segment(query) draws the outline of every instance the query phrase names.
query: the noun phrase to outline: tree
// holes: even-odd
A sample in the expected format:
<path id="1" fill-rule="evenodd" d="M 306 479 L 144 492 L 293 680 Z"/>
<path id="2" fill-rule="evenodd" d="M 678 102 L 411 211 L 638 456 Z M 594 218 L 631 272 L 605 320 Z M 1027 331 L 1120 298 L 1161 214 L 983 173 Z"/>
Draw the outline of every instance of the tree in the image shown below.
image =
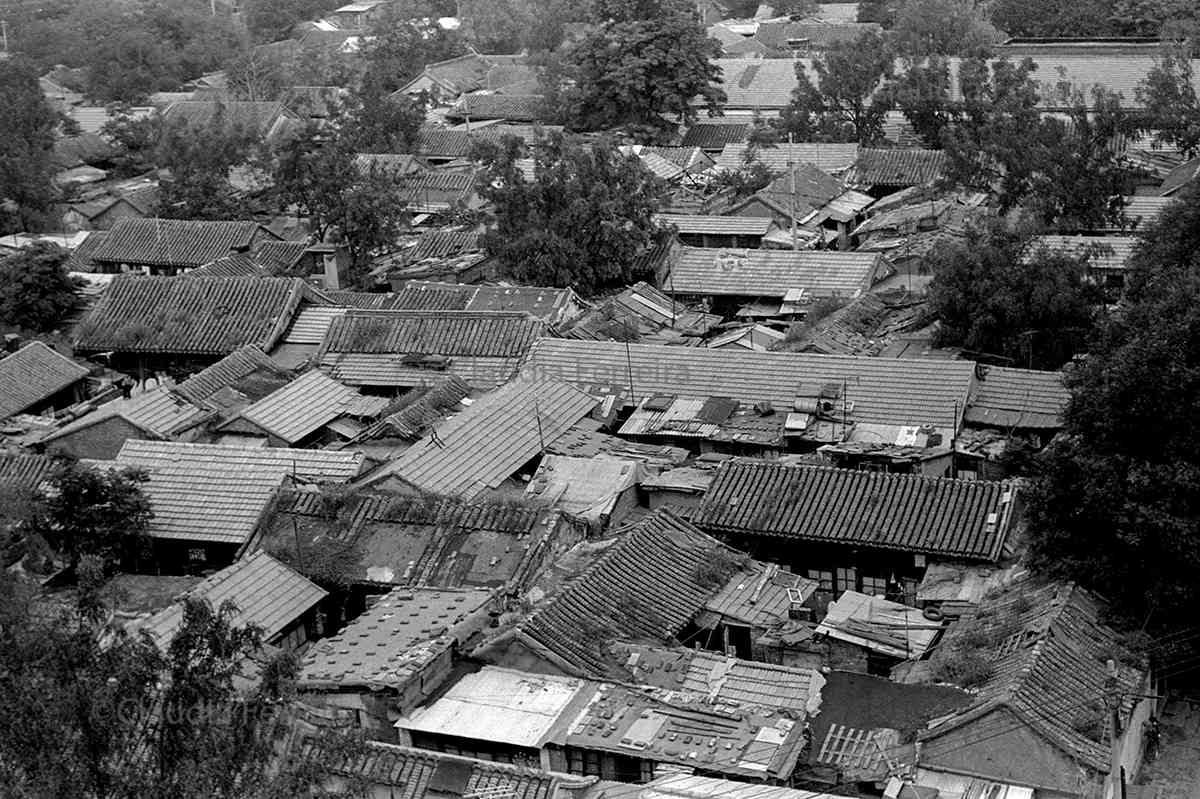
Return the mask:
<path id="1" fill-rule="evenodd" d="M 326 789 L 331 777 L 320 760 L 296 761 L 282 751 L 287 709 L 294 694 L 295 659 L 288 655 L 272 656 L 262 650 L 260 630 L 233 624 L 236 609 L 228 604 L 215 609 L 198 599 L 184 600 L 182 625 L 164 654 L 147 636 L 132 635 L 113 621 L 106 606 L 91 604 L 107 593 L 94 583 L 80 586 L 80 604 L 55 611 L 16 576 L 0 573 L 0 685 L 6 692 L 6 712 L 0 716 L 0 773 L 7 795 L 35 799 L 75 796 L 96 799 L 149 799 L 168 795 L 177 799 L 281 799 L 293 797 L 363 796 L 365 785 L 356 779 L 337 793 Z M 331 734 L 318 737 L 321 748 L 353 758 L 365 756 L 360 739 Z M 253 664 L 263 664 L 247 688 L 242 686 Z"/>
<path id="2" fill-rule="evenodd" d="M 1125 622 L 1154 631 L 1192 624 L 1200 590 L 1195 577 L 1200 570 L 1200 436 L 1195 410 L 1200 400 L 1200 309 L 1194 300 L 1200 290 L 1200 190 L 1190 186 L 1142 236 L 1132 259 L 1125 306 L 1102 326 L 1085 359 L 1070 375 L 1071 400 L 1066 412 L 1064 433 L 1038 460 L 1039 469 L 1028 498 L 1033 564 L 1041 570 L 1105 592 Z"/>
<path id="3" fill-rule="evenodd" d="M 820 13 L 820 4 L 814 0 L 782 0 L 773 4 L 774 10 L 777 15 L 785 15 L 795 19 L 799 19 L 813 17 Z"/>
<path id="4" fill-rule="evenodd" d="M 780 121 L 783 130 L 794 135 L 798 141 L 830 141 L 872 143 L 882 138 L 884 117 L 892 104 L 888 82 L 893 70 L 893 57 L 884 37 L 867 32 L 852 42 L 838 44 L 814 59 L 815 83 L 811 80 L 803 63 L 795 63 L 798 82 L 790 104 L 782 110 Z"/>
<path id="5" fill-rule="evenodd" d="M 425 114 L 422 100 L 403 97 L 391 98 L 381 92 L 378 86 L 366 81 L 361 88 L 346 98 L 345 107 L 341 112 L 347 119 L 341 127 L 342 134 L 348 139 L 347 146 L 358 153 L 409 153 L 417 142 L 420 130 L 425 121 Z"/>
<path id="6" fill-rule="evenodd" d="M 78 283 L 69 276 L 65 265 L 70 253 L 52 243 L 38 242 L 0 261 L 0 321 L 4 326 L 41 333 L 56 329 L 79 306 Z"/>
<path id="7" fill-rule="evenodd" d="M 1187 47 L 1170 47 L 1165 49 L 1153 67 L 1136 89 L 1136 97 L 1144 107 L 1143 125 L 1154 134 L 1155 146 L 1169 144 L 1183 151 L 1185 159 L 1200 153 L 1200 98 L 1196 92 L 1191 55 Z"/>
<path id="8" fill-rule="evenodd" d="M 468 51 L 462 37 L 457 32 L 445 30 L 438 25 L 436 17 L 413 17 L 410 11 L 397 7 L 390 8 L 371 24 L 361 49 L 361 59 L 365 67 L 364 83 L 372 83 L 382 92 L 389 94 L 402 87 L 420 74 L 426 65 L 463 55 Z"/>
<path id="9" fill-rule="evenodd" d="M 251 162 L 257 155 L 258 136 L 229 118 L 223 104 L 215 103 L 213 113 L 206 122 L 193 124 L 182 118 L 165 125 L 158 149 L 157 163 L 170 171 L 170 179 L 160 182 L 159 214 L 165 217 L 185 219 L 231 219 L 246 216 L 245 202 L 230 183 L 230 171 Z"/>
<path id="10" fill-rule="evenodd" d="M 24 230 L 40 230 L 46 222 L 56 196 L 52 183 L 53 168 L 50 158 L 55 134 L 60 118 L 46 102 L 39 87 L 37 76 L 28 63 L 18 59 L 0 60 L 0 102 L 5 110 L 0 116 L 0 233 Z"/>
<path id="11" fill-rule="evenodd" d="M 514 53 L 522 50 L 537 22 L 536 10 L 528 0 L 460 0 L 460 18 L 465 28 L 465 36 L 477 51 L 485 53 Z"/>
<path id="12" fill-rule="evenodd" d="M 494 224 L 484 236 L 484 247 L 499 260 L 503 271 L 520 281 L 541 285 L 570 286 L 587 293 L 609 284 L 630 280 L 634 259 L 648 248 L 655 234 L 652 218 L 662 189 L 659 181 L 645 170 L 635 156 L 623 156 L 608 142 L 589 146 L 556 133 L 540 140 L 534 150 L 534 179 L 527 183 L 515 163 L 521 153 L 519 140 L 509 138 L 503 147 L 490 146 L 480 155 L 486 168 L 480 184 L 481 194 L 494 205 Z"/>
<path id="13" fill-rule="evenodd" d="M 917 61 L 907 58 L 892 88 L 894 101 L 926 145 L 936 149 L 942 146 L 943 132 L 957 118 L 957 109 L 950 99 L 950 66 L 946 58 L 939 56 L 931 56 Z"/>
<path id="14" fill-rule="evenodd" d="M 975 0 L 908 0 L 899 11 L 894 26 L 894 43 L 899 52 L 912 58 L 921 58 L 934 55 L 953 56 L 988 56 L 994 44 L 1000 39 L 999 34 L 984 17 Z"/>
<path id="15" fill-rule="evenodd" d="M 157 150 L 163 134 L 161 116 L 157 114 L 141 115 L 135 114 L 132 108 L 126 104 L 116 104 L 110 108 L 110 116 L 99 133 L 117 147 L 119 153 L 116 159 L 118 171 L 124 175 L 139 174 L 153 167 L 157 154 Z"/>
<path id="16" fill-rule="evenodd" d="M 284 89 L 289 85 L 289 71 L 279 58 L 272 57 L 255 48 L 247 48 L 230 61 L 225 68 L 228 89 L 233 99 L 247 101 L 273 101 L 279 98 Z"/>
<path id="17" fill-rule="evenodd" d="M 1012 36 L 1039 37 L 1078 37 L 1119 35 L 1118 31 L 1112 20 L 1115 9 L 1115 0 L 995 0 L 991 7 L 991 18 L 994 25 Z"/>
<path id="18" fill-rule="evenodd" d="M 938 345 L 959 347 L 1029 368 L 1054 369 L 1076 354 L 1093 328 L 1097 306 L 1103 303 L 1103 293 L 1088 277 L 1086 259 L 1032 249 L 1028 233 L 1008 230 L 1001 221 L 969 231 L 967 241 L 936 250 L 930 258 L 934 278 L 929 289 L 929 303 L 939 319 Z"/>
<path id="19" fill-rule="evenodd" d="M 71 459 L 59 459 L 48 482 L 50 489 L 38 503 L 29 526 L 30 534 L 38 536 L 65 557 L 70 567 L 76 567 L 84 556 L 96 558 L 106 571 L 135 561 L 148 541 L 147 532 L 152 513 L 149 502 L 140 486 L 149 479 L 145 472 L 134 469 L 101 471 L 82 465 Z"/>
<path id="20" fill-rule="evenodd" d="M 337 8 L 340 4 L 334 0 L 247 0 L 242 5 L 243 19 L 249 32 L 256 42 L 272 42 L 285 39 L 297 24 L 309 20 L 317 19 L 324 14 Z"/>
<path id="21" fill-rule="evenodd" d="M 710 114 L 718 113 L 726 98 L 719 86 L 719 68 L 712 62 L 720 53 L 720 45 L 705 34 L 688 7 L 675 0 L 666 0 L 657 16 L 633 16 L 646 10 L 638 7 L 624 7 L 614 1 L 597 12 L 607 14 L 607 19 L 567 52 L 566 59 L 570 88 L 564 93 L 572 129 L 590 131 L 624 127 L 640 139 L 655 140 L 677 124 L 692 121 L 697 117 L 694 101 L 699 96 Z"/>

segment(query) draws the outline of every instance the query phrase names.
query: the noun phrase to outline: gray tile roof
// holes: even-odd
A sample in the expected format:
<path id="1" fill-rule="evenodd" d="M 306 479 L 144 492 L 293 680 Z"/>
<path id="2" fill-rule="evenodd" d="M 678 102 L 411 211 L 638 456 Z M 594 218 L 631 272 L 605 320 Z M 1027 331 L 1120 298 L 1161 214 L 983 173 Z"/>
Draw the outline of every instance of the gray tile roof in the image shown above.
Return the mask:
<path id="1" fill-rule="evenodd" d="M 975 366 L 971 362 L 846 357 L 796 353 L 753 352 L 612 342 L 540 339 L 531 351 L 528 366 L 539 377 L 563 380 L 587 389 L 632 393 L 638 400 L 657 393 L 689 397 L 730 397 L 746 403 L 771 402 L 778 412 L 790 410 L 798 397 L 817 397 L 825 385 L 836 383 L 839 390 L 844 389 L 848 420 L 903 425 L 932 425 L 950 432 L 956 425 L 973 383 Z"/>
<path id="2" fill-rule="evenodd" d="M 54 463 L 52 459 L 46 456 L 28 453 L 0 452 L 0 490 L 28 491 L 36 489 L 53 473 Z M 0 508 L 0 514 L 5 512 Z"/>
<path id="3" fill-rule="evenodd" d="M 730 109 L 749 109 L 778 110 L 788 105 L 792 98 L 792 93 L 799 83 L 795 68 L 797 62 L 804 64 L 811 74 L 812 70 L 812 59 L 770 58 L 726 58 L 715 60 L 716 65 L 722 70 L 722 87 L 727 97 L 725 108 Z"/>
<path id="4" fill-rule="evenodd" d="M 685 134 L 681 143 L 683 147 L 697 147 L 711 151 L 719 151 L 726 145 L 746 142 L 753 125 L 745 120 L 713 120 L 701 119 L 691 126 Z"/>
<path id="5" fill-rule="evenodd" d="M 122 418 L 151 437 L 168 438 L 198 425 L 211 416 L 208 410 L 193 404 L 164 388 L 157 388 L 128 399 L 115 399 L 57 429 L 43 438 L 41 443 L 50 443 L 114 417 Z"/>
<path id="6" fill-rule="evenodd" d="M 881 186 L 894 188 L 922 185 L 931 185 L 941 178 L 946 165 L 946 155 L 944 151 L 913 148 L 875 149 L 863 148 L 859 152 L 853 165 L 845 177 L 847 185 L 864 187 Z"/>
<path id="7" fill-rule="evenodd" d="M 722 464 L 705 496 L 704 504 L 694 519 L 699 526 L 713 533 L 759 535 L 855 546 L 908 551 L 962 559 L 994 561 L 1000 558 L 1015 518 L 1015 486 L 1004 482 L 959 480 L 912 475 L 865 472 L 822 467 L 788 466 L 763 461 L 737 460 Z"/>
<path id="8" fill-rule="evenodd" d="M 745 236 L 764 236 L 771 227 L 771 220 L 764 218 L 709 215 L 665 214 L 655 214 L 654 221 L 664 226 L 674 226 L 680 233 L 688 234 L 738 235 Z"/>
<path id="9" fill-rule="evenodd" d="M 337 635 L 319 642 L 303 658 L 298 678 L 301 690 L 354 687 L 400 689 L 454 644 L 456 634 L 475 617 L 485 613 L 492 598 L 492 592 L 474 589 L 397 588 L 377 601 Z"/>
<path id="10" fill-rule="evenodd" d="M 0 419 L 4 419 L 44 400 L 85 378 L 89 370 L 80 364 L 60 354 L 42 342 L 34 341 L 22 347 L 18 351 L 0 359 Z"/>
<path id="11" fill-rule="evenodd" d="M 326 591 L 265 552 L 259 551 L 215 573 L 181 595 L 176 603 L 153 615 L 141 626 L 164 651 L 183 622 L 183 598 L 206 600 L 214 609 L 218 609 L 226 602 L 232 602 L 238 610 L 233 623 L 239 626 L 253 625 L 261 629 L 264 642 L 268 642 L 311 609 L 327 595 Z"/>
<path id="12" fill-rule="evenodd" d="M 841 172 L 851 167 L 856 160 L 859 148 L 857 144 L 827 143 L 781 143 L 771 147 L 760 147 L 755 152 L 755 159 L 774 173 L 785 173 L 791 165 L 810 164 L 826 172 Z M 715 170 L 738 171 L 744 168 L 747 144 L 730 144 L 725 147 L 716 159 Z"/>
<path id="13" fill-rule="evenodd" d="M 122 219 L 109 231 L 104 241 L 90 256 L 96 261 L 137 265 L 166 265 L 184 267 L 201 267 L 236 250 L 248 250 L 254 238 L 262 229 L 256 222 L 153 219 Z"/>
<path id="14" fill-rule="evenodd" d="M 1037 237 L 1031 242 L 1026 255 L 1031 258 L 1044 248 L 1052 253 L 1080 257 L 1087 256 L 1089 268 L 1104 270 L 1125 270 L 1139 240 L 1132 236 L 1091 236 L 1048 234 Z"/>
<path id="15" fill-rule="evenodd" d="M 345 483 L 357 476 L 363 464 L 363 454 L 358 452 L 280 448 L 248 448 L 225 445 L 131 440 L 126 442 L 118 458 L 128 459 L 131 464 L 150 469 L 192 463 L 225 463 L 265 473 L 281 470 L 301 481 L 325 483 Z"/>
<path id="16" fill-rule="evenodd" d="M 472 405 L 436 427 L 435 433 L 423 438 L 369 479 L 372 484 L 384 478 L 395 477 L 424 491 L 470 499 L 487 489 L 496 487 L 544 449 L 546 444 L 562 434 L 593 410 L 597 401 L 571 385 L 555 380 L 520 378 L 476 400 Z"/>
<path id="17" fill-rule="evenodd" d="M 993 427 L 1027 429 L 1060 429 L 1063 425 L 1063 416 L 1070 398 L 1070 393 L 1064 383 L 1062 373 L 991 366 L 982 367 L 975 391 L 966 409 L 964 420 L 969 423 Z"/>
<path id="18" fill-rule="evenodd" d="M 813 298 L 836 296 L 853 297 L 869 289 L 880 272 L 887 268 L 878 253 L 860 253 L 825 250 L 722 249 L 716 248 L 681 247 L 672 261 L 668 286 L 678 293 L 692 295 L 773 297 L 783 298 L 790 290 L 802 289 Z"/>
<path id="19" fill-rule="evenodd" d="M 281 376 L 285 373 L 282 367 L 265 354 L 261 348 L 253 344 L 247 344 L 206 368 L 173 387 L 172 392 L 195 404 L 200 404 L 222 389 L 233 385 L 258 372 L 268 373 Z"/>
<path id="20" fill-rule="evenodd" d="M 372 416 L 382 411 L 387 403 L 386 398 L 365 397 L 356 390 L 331 379 L 323 373 L 315 370 L 306 373 L 244 409 L 239 417 L 291 445 L 299 442 L 340 416 L 347 415 Z"/>

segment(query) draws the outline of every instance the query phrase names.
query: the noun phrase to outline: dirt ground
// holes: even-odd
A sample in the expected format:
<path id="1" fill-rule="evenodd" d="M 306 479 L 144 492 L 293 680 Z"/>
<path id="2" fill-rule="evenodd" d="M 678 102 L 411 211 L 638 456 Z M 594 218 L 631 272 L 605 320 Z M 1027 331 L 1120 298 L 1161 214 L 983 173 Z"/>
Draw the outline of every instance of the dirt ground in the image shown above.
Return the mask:
<path id="1" fill-rule="evenodd" d="M 1154 761 L 1144 766 L 1136 781 L 1136 791 L 1131 791 L 1131 797 L 1138 796 L 1142 799 L 1200 799 L 1200 693 L 1187 696 L 1171 696 L 1161 716 L 1161 738 L 1160 753 Z"/>

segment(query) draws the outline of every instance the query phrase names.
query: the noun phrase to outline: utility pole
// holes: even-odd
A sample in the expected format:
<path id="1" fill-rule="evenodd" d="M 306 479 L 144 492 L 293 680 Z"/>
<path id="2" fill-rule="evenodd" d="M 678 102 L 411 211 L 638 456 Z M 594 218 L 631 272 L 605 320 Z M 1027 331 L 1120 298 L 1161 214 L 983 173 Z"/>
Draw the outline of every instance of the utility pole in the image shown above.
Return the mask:
<path id="1" fill-rule="evenodd" d="M 787 162 L 788 169 L 790 177 L 789 210 L 792 248 L 794 252 L 798 249 L 797 227 L 796 220 L 796 201 L 795 170 L 792 158 L 792 149 L 791 145 L 794 143 L 794 133 L 789 133 L 788 141 L 789 147 Z"/>
<path id="2" fill-rule="evenodd" d="M 3 44 L 3 53 L 6 58 L 8 55 L 8 43 L 7 24 L 7 20 L 0 20 L 0 36 L 2 36 Z"/>
<path id="3" fill-rule="evenodd" d="M 1110 784 L 1109 790 L 1105 793 L 1113 799 L 1126 799 L 1126 787 L 1125 772 L 1121 762 L 1123 754 L 1121 743 L 1123 731 L 1120 720 L 1120 695 L 1117 674 L 1117 665 L 1115 660 L 1109 658 L 1106 663 L 1107 674 L 1104 685 L 1104 703 L 1106 714 L 1105 722 L 1109 732 L 1110 760 L 1108 780 Z"/>

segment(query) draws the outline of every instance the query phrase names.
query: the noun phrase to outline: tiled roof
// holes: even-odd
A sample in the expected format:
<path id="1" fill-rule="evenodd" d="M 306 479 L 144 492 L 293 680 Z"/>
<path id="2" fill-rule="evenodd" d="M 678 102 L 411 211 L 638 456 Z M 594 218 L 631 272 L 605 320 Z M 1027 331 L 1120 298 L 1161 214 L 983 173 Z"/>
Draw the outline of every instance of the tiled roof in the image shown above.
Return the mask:
<path id="1" fill-rule="evenodd" d="M 284 564 L 264 552 L 259 551 L 219 571 L 193 587 L 178 598 L 178 602 L 155 614 L 142 627 L 164 651 L 183 622 L 183 598 L 206 600 L 215 610 L 230 601 L 238 608 L 233 623 L 239 626 L 254 625 L 262 631 L 263 641 L 269 641 L 306 613 L 326 596 L 327 592 Z"/>
<path id="2" fill-rule="evenodd" d="M 462 98 L 446 116 L 463 117 L 475 120 L 502 119 L 533 122 L 542 118 L 543 96 L 534 94 L 468 94 Z"/>
<path id="3" fill-rule="evenodd" d="M 944 151 L 911 148 L 883 149 L 862 148 L 859 152 L 853 166 L 845 177 L 847 185 L 867 187 L 873 186 L 902 187 L 932 184 L 940 178 L 945 168 L 946 156 Z"/>
<path id="4" fill-rule="evenodd" d="M 183 267 L 201 267 L 234 251 L 248 249 L 260 227 L 256 222 L 230 221 L 208 221 L 161 219 L 122 219 L 109 231 L 103 243 L 90 254 L 93 260 L 114 263 L 127 263 L 133 265 L 165 265 Z"/>
<path id="5" fill-rule="evenodd" d="M 500 762 L 495 762 L 372 741 L 367 741 L 362 755 L 349 760 L 342 755 L 321 752 L 314 738 L 300 753 L 308 761 L 317 760 L 332 773 L 361 779 L 373 786 L 387 786 L 390 790 L 389 799 L 424 799 L 443 795 L 442 786 L 452 780 L 464 796 L 495 796 L 507 799 L 555 799 L 559 777 L 549 773 Z"/>
<path id="6" fill-rule="evenodd" d="M 231 353 L 215 363 L 173 387 L 172 392 L 195 404 L 200 404 L 222 389 L 233 385 L 239 381 L 259 371 L 282 375 L 285 371 L 255 344 L 247 344 Z"/>
<path id="7" fill-rule="evenodd" d="M 775 110 L 784 108 L 791 102 L 792 93 L 798 85 L 796 63 L 803 63 L 812 74 L 812 63 L 809 59 L 773 58 L 715 59 L 715 63 L 722 71 L 722 87 L 727 97 L 725 108 L 730 109 L 752 109 Z"/>
<path id="8" fill-rule="evenodd" d="M 476 290 L 476 286 L 422 281 L 409 281 L 397 294 L 395 305 L 396 309 L 419 311 L 457 311 L 464 310 Z"/>
<path id="9" fill-rule="evenodd" d="M 1121 697 L 1120 717 L 1124 728 L 1132 708 L 1138 701 L 1143 672 L 1136 666 L 1141 660 L 1124 651 L 1119 634 L 1102 623 L 1103 606 L 1095 597 L 1069 584 L 1036 585 L 1025 579 L 986 599 L 976 612 L 952 625 L 930 660 L 935 674 L 940 664 L 962 651 L 977 651 L 994 670 L 966 709 L 945 718 L 919 736 L 924 746 L 922 761 L 933 767 L 940 763 L 968 768 L 983 777 L 1012 778 L 1027 774 L 1018 763 L 979 757 L 975 752 L 962 753 L 957 735 L 942 743 L 938 739 L 957 730 L 976 728 L 976 734 L 995 728 L 994 711 L 1002 708 L 1007 725 L 1015 720 L 1074 761 L 1102 773 L 1108 772 L 1111 746 L 1102 702 L 1108 678 L 1106 661 L 1111 658 L 1118 663 L 1116 690 Z"/>
<path id="10" fill-rule="evenodd" d="M 237 253 L 219 258 L 203 266 L 185 273 L 190 277 L 259 277 L 266 276 L 267 271 L 257 264 L 254 256 L 249 253 Z"/>
<path id="11" fill-rule="evenodd" d="M 795 48 L 790 44 L 790 40 L 801 40 L 805 46 L 818 49 L 831 47 L 836 44 L 853 42 L 866 33 L 879 33 L 882 29 L 879 24 L 854 22 L 842 23 L 834 23 L 809 20 L 797 22 L 784 21 L 776 22 L 766 22 L 759 25 L 754 38 L 766 46 L 773 55 L 788 56 Z"/>
<path id="12" fill-rule="evenodd" d="M 755 160 L 761 163 L 774 173 L 785 173 L 790 165 L 811 164 L 826 172 L 838 172 L 846 170 L 854 164 L 859 148 L 857 144 L 828 143 L 781 143 L 771 147 L 759 147 L 754 154 Z M 746 144 L 730 144 L 725 147 L 716 159 L 715 170 L 740 171 L 745 165 Z"/>
<path id="13" fill-rule="evenodd" d="M 792 290 L 802 289 L 812 297 L 844 296 L 851 297 L 870 288 L 884 263 L 878 253 L 858 253 L 827 250 L 778 250 L 760 249 L 732 250 L 709 248 L 681 247 L 671 265 L 669 285 L 676 292 L 691 295 L 716 295 L 782 297 Z"/>
<path id="14" fill-rule="evenodd" d="M 470 130 L 427 127 L 420 131 L 416 148 L 418 154 L 433 158 L 461 158 L 469 156 L 474 141 L 487 141 L 498 143 L 506 136 L 515 136 L 521 139 L 529 146 L 537 139 L 537 126 L 501 123 L 488 125 Z M 541 126 L 545 134 L 562 129 L 555 126 Z"/>
<path id="15" fill-rule="evenodd" d="M 450 207 L 466 198 L 474 191 L 475 177 L 472 172 L 427 171 L 403 176 L 398 180 L 398 196 L 401 201 L 424 213 Z"/>
<path id="16" fill-rule="evenodd" d="M 1200 177 L 1200 156 L 1197 156 L 1170 170 L 1163 181 L 1160 190 L 1161 196 L 1170 196 Z"/>
<path id="17" fill-rule="evenodd" d="M 451 230 L 432 230 L 422 234 L 408 257 L 412 261 L 418 261 L 430 258 L 447 258 L 481 250 L 480 234 L 473 231 Z"/>
<path id="18" fill-rule="evenodd" d="M 797 344 L 793 351 L 805 351 L 830 355 L 877 356 L 901 334 L 923 327 L 933 319 L 932 314 L 923 299 L 913 300 L 907 297 L 899 301 L 882 299 L 879 294 L 867 293 L 822 319 Z"/>
<path id="19" fill-rule="evenodd" d="M 1026 255 L 1031 258 L 1044 248 L 1055 254 L 1088 258 L 1088 265 L 1090 269 L 1119 270 L 1125 269 L 1133 254 L 1139 239 L 1132 236 L 1093 236 L 1048 234 L 1037 237 L 1031 242 Z"/>
<path id="20" fill-rule="evenodd" d="M 86 377 L 89 369 L 62 355 L 41 342 L 35 341 L 24 346 L 16 352 L 0 359 L 0 419 L 6 418 L 50 397 Z"/>
<path id="21" fill-rule="evenodd" d="M 211 415 L 208 411 L 174 394 L 168 389 L 160 387 L 137 395 L 129 399 L 115 399 L 57 429 L 42 439 L 43 444 L 58 440 L 111 418 L 120 417 L 150 436 L 158 438 L 168 438 L 199 425 Z"/>
<path id="22" fill-rule="evenodd" d="M 319 345 L 324 341 L 333 320 L 344 315 L 348 312 L 348 307 L 337 305 L 305 306 L 295 316 L 294 320 L 283 337 L 283 342 L 287 344 Z"/>
<path id="23" fill-rule="evenodd" d="M 667 511 L 660 510 L 642 520 L 604 553 L 599 560 L 566 587 L 521 627 L 522 634 L 582 674 L 603 675 L 614 669 L 602 647 L 615 635 L 627 640 L 667 641 L 685 627 L 703 608 L 719 587 L 702 583 L 698 573 L 724 545 Z"/>
<path id="24" fill-rule="evenodd" d="M 245 408 L 239 417 L 291 445 L 299 442 L 340 416 L 349 414 L 364 415 L 363 400 L 368 399 L 378 413 L 388 401 L 384 398 L 365 398 L 356 390 L 337 382 L 321 372 L 314 370 L 304 374 L 272 393 Z M 227 424 L 236 425 L 236 419 Z"/>
<path id="25" fill-rule="evenodd" d="M 1063 373 L 990 366 L 983 367 L 973 395 L 967 406 L 964 418 L 965 422 L 994 427 L 1028 429 L 1033 428 L 1060 429 L 1063 424 L 1062 417 L 1071 396 L 1063 381 Z"/>
<path id="26" fill-rule="evenodd" d="M 370 439 L 388 436 L 396 436 L 406 440 L 415 441 L 425 434 L 433 424 L 445 418 L 448 408 L 461 407 L 461 400 L 471 394 L 471 386 L 458 377 L 451 374 L 429 388 L 416 400 L 397 411 L 388 415 L 364 431 L 362 439 Z"/>
<path id="27" fill-rule="evenodd" d="M 1174 198 L 1170 197 L 1140 196 L 1123 197 L 1125 204 L 1122 210 L 1129 225 L 1139 230 L 1143 230 L 1158 220 L 1164 209 L 1173 202 Z"/>
<path id="28" fill-rule="evenodd" d="M 357 581 L 386 585 L 434 586 L 443 588 L 502 587 L 519 592 L 536 578 L 545 559 L 553 552 L 558 531 L 558 514 L 541 509 L 488 502 L 431 501 L 410 495 L 358 492 L 348 495 L 341 510 L 332 515 L 319 492 L 293 491 L 282 494 L 268 523 L 263 546 L 270 551 L 295 551 L 297 535 L 308 541 L 329 540 L 344 542 L 357 552 Z"/>
<path id="29" fill-rule="evenodd" d="M 357 476 L 363 464 L 363 454 L 358 452 L 280 448 L 247 448 L 227 445 L 132 440 L 125 442 L 119 458 L 149 469 L 193 462 L 221 464 L 246 468 L 259 472 L 280 470 L 299 480 L 324 483 L 345 483 Z"/>
<path id="30" fill-rule="evenodd" d="M 663 226 L 674 226 L 681 234 L 696 234 L 762 236 L 767 233 L 771 225 L 771 219 L 748 217 L 706 215 L 667 214 L 656 214 L 653 219 Z"/>
<path id="31" fill-rule="evenodd" d="M 26 491 L 35 489 L 52 474 L 54 467 L 53 459 L 45 456 L 28 453 L 0 452 L 0 490 L 16 491 Z"/>
<path id="32" fill-rule="evenodd" d="M 169 124 L 180 122 L 193 127 L 210 125 L 220 115 L 224 125 L 230 128 L 236 127 L 261 136 L 268 134 L 279 118 L 288 114 L 281 102 L 232 101 L 223 99 L 219 101 L 203 100 L 186 100 L 173 103 L 163 112 L 163 120 Z"/>
<path id="33" fill-rule="evenodd" d="M 257 248 L 254 253 L 255 262 L 261 266 L 271 275 L 281 275 L 285 273 L 297 263 L 309 247 L 304 241 L 263 241 Z"/>
<path id="34" fill-rule="evenodd" d="M 746 121 L 708 120 L 700 120 L 691 126 L 684 135 L 681 144 L 685 147 L 699 147 L 705 150 L 716 151 L 723 149 L 726 145 L 744 143 L 747 139 L 753 127 L 751 123 Z"/>
<path id="35" fill-rule="evenodd" d="M 302 690 L 345 687 L 401 688 L 457 642 L 456 637 L 472 618 L 485 614 L 493 594 L 488 591 L 422 588 L 397 588 L 377 601 L 337 635 L 320 641 L 303 658 L 298 679 Z"/>
<path id="36" fill-rule="evenodd" d="M 414 311 L 353 311 L 333 320 L 320 351 L 320 366 L 338 380 L 351 385 L 417 385 L 438 377 L 448 369 L 479 388 L 489 388 L 508 380 L 543 327 L 542 323 L 519 313 L 451 311 L 434 312 Z"/>
<path id="37" fill-rule="evenodd" d="M 465 310 L 472 312 L 516 312 L 552 324 L 560 321 L 564 311 L 576 297 L 570 288 L 560 288 L 533 286 L 524 286 L 480 285 L 474 291 Z"/>
<path id="38" fill-rule="evenodd" d="M 426 492 L 472 498 L 488 488 L 495 488 L 545 448 L 545 443 L 552 441 L 593 410 L 596 403 L 594 399 L 568 384 L 552 380 L 519 378 L 480 399 L 436 428 L 436 436 L 426 436 L 369 479 L 372 483 L 381 478 L 395 477 Z"/>
<path id="39" fill-rule="evenodd" d="M 974 560 L 997 560 L 1002 554 L 1011 525 L 1015 520 L 1012 485 L 1002 482 L 970 481 L 912 475 L 854 471 L 822 467 L 786 466 L 760 461 L 739 460 L 723 464 L 706 494 L 704 504 L 695 519 L 700 526 L 715 533 L 752 534 L 923 553 Z"/>
<path id="40" fill-rule="evenodd" d="M 933 425 L 949 433 L 955 426 L 972 384 L 975 366 L 970 362 L 842 357 L 797 353 L 753 352 L 612 342 L 542 339 L 532 348 L 529 365 L 538 373 L 590 389 L 632 393 L 638 400 L 656 394 L 698 397 L 731 397 L 746 403 L 769 401 L 778 410 L 790 410 L 798 397 L 818 397 L 823 387 L 832 384 L 845 389 L 846 409 L 851 420 L 903 425 Z"/>
<path id="41" fill-rule="evenodd" d="M 281 336 L 307 289 L 302 280 L 291 278 L 207 278 L 122 275 L 115 278 L 97 304 L 79 323 L 77 349 L 94 352 L 110 350 L 129 353 L 164 353 L 198 355 L 225 355 L 246 344 L 256 344 L 269 350 Z"/>

